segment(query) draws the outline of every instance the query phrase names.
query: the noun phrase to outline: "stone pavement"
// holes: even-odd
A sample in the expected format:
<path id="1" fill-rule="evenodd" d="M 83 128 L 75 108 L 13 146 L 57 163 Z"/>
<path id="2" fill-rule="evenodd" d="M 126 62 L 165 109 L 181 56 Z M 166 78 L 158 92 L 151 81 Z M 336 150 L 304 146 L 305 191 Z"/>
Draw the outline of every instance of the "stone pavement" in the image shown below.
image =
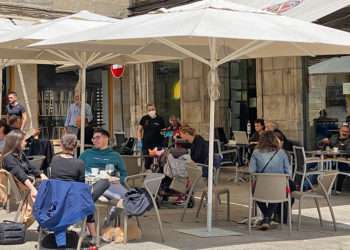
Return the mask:
<path id="1" fill-rule="evenodd" d="M 222 177 L 220 182 L 224 185 L 230 187 L 231 193 L 231 221 L 225 221 L 225 209 L 224 204 L 220 207 L 218 220 L 214 226 L 229 230 L 233 230 L 242 233 L 242 236 L 221 237 L 213 238 L 199 238 L 177 232 L 176 229 L 185 229 L 196 228 L 205 226 L 205 209 L 202 209 L 199 220 L 195 218 L 195 209 L 188 209 L 183 223 L 180 222 L 181 209 L 172 209 L 164 208 L 160 209 L 160 213 L 165 231 L 165 242 L 161 244 L 156 218 L 152 212 L 141 218 L 141 223 L 143 231 L 143 236 L 141 240 L 129 242 L 127 245 L 110 243 L 103 245 L 100 249 L 112 249 L 139 250 L 182 249 L 186 250 L 195 249 L 220 249 L 224 250 L 229 249 L 238 250 L 275 250 L 279 249 L 292 250 L 300 249 L 307 250 L 311 249 L 326 250 L 350 250 L 350 187 L 340 195 L 332 196 L 333 205 L 337 222 L 338 231 L 334 232 L 332 226 L 328 210 L 325 203 L 321 202 L 323 218 L 325 222 L 323 228 L 320 227 L 316 208 L 314 206 L 313 202 L 305 202 L 305 207 L 303 210 L 302 227 L 300 232 L 296 231 L 296 225 L 294 225 L 292 234 L 289 234 L 287 226 L 281 231 L 279 227 L 265 232 L 255 230 L 249 235 L 247 225 L 241 225 L 236 223 L 247 216 L 248 190 L 248 186 L 246 183 L 240 184 L 236 184 L 227 181 L 229 173 L 225 173 Z M 30 250 L 28 249 L 35 249 L 37 235 L 33 226 L 27 236 L 28 240 L 25 244 L 13 246 L 0 246 L 0 250 L 17 249 Z M 5 211 L 0 210 L 0 216 L 1 220 L 14 215 L 12 214 L 8 215 Z M 293 210 L 293 222 L 297 220 L 297 211 Z M 297 209 L 297 203 L 293 206 Z M 225 199 L 221 202 L 225 203 Z"/>

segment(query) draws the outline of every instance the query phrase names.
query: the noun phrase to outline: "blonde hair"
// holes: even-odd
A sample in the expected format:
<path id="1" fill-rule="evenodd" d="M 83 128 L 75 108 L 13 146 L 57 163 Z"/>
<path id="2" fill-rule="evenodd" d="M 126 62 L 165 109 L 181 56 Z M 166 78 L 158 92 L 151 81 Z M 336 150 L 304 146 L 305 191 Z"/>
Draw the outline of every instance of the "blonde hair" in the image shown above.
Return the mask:
<path id="1" fill-rule="evenodd" d="M 196 134 L 196 130 L 193 128 L 187 125 L 183 125 L 185 126 L 180 127 L 180 132 L 188 134 L 192 136 L 195 136 Z"/>

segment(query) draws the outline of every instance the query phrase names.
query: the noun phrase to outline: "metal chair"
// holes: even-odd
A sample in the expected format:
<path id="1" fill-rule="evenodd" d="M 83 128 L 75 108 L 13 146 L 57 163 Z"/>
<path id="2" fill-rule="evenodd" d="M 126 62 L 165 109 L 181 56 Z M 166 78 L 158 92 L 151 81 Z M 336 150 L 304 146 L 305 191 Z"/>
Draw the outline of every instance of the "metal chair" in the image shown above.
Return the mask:
<path id="1" fill-rule="evenodd" d="M 163 227 L 160 216 L 156 200 L 161 183 L 164 177 L 165 177 L 164 174 L 156 173 L 143 173 L 145 174 L 140 174 L 126 177 L 125 181 L 127 188 L 138 187 L 144 187 L 147 191 L 152 200 L 153 207 L 156 213 L 156 215 L 158 222 L 161 237 L 161 241 L 164 242 L 164 234 Z M 126 213 L 124 213 L 124 244 L 128 243 L 127 242 L 127 231 L 128 217 Z M 143 181 L 143 185 L 139 185 L 141 181 L 142 183 Z M 141 225 L 140 224 L 138 220 L 137 221 L 139 226 Z"/>
<path id="2" fill-rule="evenodd" d="M 320 171 L 319 168 L 315 169 L 309 169 L 307 168 L 307 164 L 315 163 L 319 164 L 323 164 L 323 160 L 321 158 L 315 157 L 306 157 L 304 147 L 297 146 L 293 146 L 293 150 L 295 159 L 294 165 L 295 163 L 295 169 L 293 177 L 293 180 L 295 180 L 296 175 L 300 175 L 301 177 L 300 190 L 302 193 L 305 180 L 306 180 L 312 188 L 312 184 L 308 176 L 323 173 L 323 171 Z"/>
<path id="3" fill-rule="evenodd" d="M 25 186 L 22 190 L 17 186 L 22 184 L 20 183 L 15 181 L 15 180 L 11 173 L 10 173 L 4 169 L 0 169 L 0 180 L 4 181 L 6 183 L 0 183 L 0 187 L 3 191 L 7 193 L 7 197 L 6 206 L 8 212 L 10 212 L 10 207 L 11 199 L 13 198 L 18 206 L 14 219 L 14 221 L 18 221 L 19 216 L 22 208 L 25 202 L 29 197 L 30 193 L 30 190 L 25 188 Z M 22 191 L 25 190 L 27 191 Z"/>
<path id="4" fill-rule="evenodd" d="M 289 181 L 288 183 L 289 176 L 285 174 L 265 173 L 252 173 L 250 177 L 249 205 L 249 211 L 248 222 L 249 234 L 251 231 L 251 224 L 253 208 L 253 201 L 268 203 L 281 203 L 281 222 L 283 222 L 283 203 L 288 201 L 288 217 L 289 231 L 292 232 L 291 215 L 292 214 L 291 207 L 291 200 L 290 193 L 286 191 L 289 190 Z M 282 229 L 282 223 L 281 226 Z"/>
<path id="5" fill-rule="evenodd" d="M 186 211 L 187 208 L 191 198 L 195 191 L 203 191 L 200 186 L 202 178 L 202 168 L 199 166 L 191 166 L 187 168 L 188 178 L 188 180 L 190 184 L 188 189 L 186 193 L 187 198 L 184 204 L 183 212 L 181 218 L 181 222 L 182 220 L 183 222 Z"/>
<path id="6" fill-rule="evenodd" d="M 221 203 L 221 198 L 220 200 L 221 195 L 226 195 L 227 201 L 227 221 L 231 220 L 230 219 L 230 192 L 229 188 L 225 187 L 220 187 L 216 186 L 217 183 L 214 179 L 213 193 L 213 197 L 215 197 L 214 210 L 214 221 L 216 217 L 217 219 L 217 213 L 219 204 Z M 204 184 L 205 182 L 205 186 L 200 190 L 202 192 L 199 206 L 198 206 L 196 214 L 196 218 L 200 217 L 199 216 L 200 211 L 203 204 L 204 199 L 207 199 L 208 190 L 207 189 L 207 181 L 203 181 Z M 208 168 L 208 166 L 204 164 L 201 164 L 197 163 L 197 165 L 203 169 L 204 168 Z M 214 176 L 215 176 L 217 169 L 216 171 L 214 167 Z"/>
<path id="7" fill-rule="evenodd" d="M 36 169 L 40 171 L 42 168 L 43 163 L 46 158 L 46 156 L 42 155 L 32 155 L 27 157 L 31 165 L 35 167 Z"/>
<path id="8" fill-rule="evenodd" d="M 127 155 L 123 155 L 121 156 L 125 164 L 127 171 L 128 175 L 134 175 L 138 174 L 142 171 L 141 164 L 141 156 Z"/>
<path id="9" fill-rule="evenodd" d="M 218 140 L 214 140 L 214 144 L 216 151 L 217 154 L 223 159 L 219 166 L 216 170 L 215 178 L 214 179 L 216 184 L 218 183 L 220 175 L 221 170 L 224 169 L 231 169 L 235 170 L 235 175 L 237 176 L 238 174 L 237 167 L 235 164 L 237 156 L 237 150 L 235 149 L 228 149 L 226 150 L 222 149 L 222 145 L 220 141 Z M 225 155 L 228 155 L 232 157 L 228 159 L 225 159 Z"/>
<path id="10" fill-rule="evenodd" d="M 323 225 L 323 223 L 319 204 L 318 199 L 325 199 L 329 207 L 332 218 L 334 229 L 336 232 L 336 222 L 332 206 L 330 200 L 330 196 L 332 188 L 338 173 L 338 171 L 331 171 L 327 172 L 322 175 L 318 176 L 318 187 L 314 189 L 310 192 L 302 192 L 296 191 L 292 193 L 292 197 L 299 200 L 299 205 L 298 226 L 298 230 L 300 230 L 301 222 L 301 212 L 303 200 L 306 198 L 310 198 L 314 199 L 318 211 L 321 228 Z"/>

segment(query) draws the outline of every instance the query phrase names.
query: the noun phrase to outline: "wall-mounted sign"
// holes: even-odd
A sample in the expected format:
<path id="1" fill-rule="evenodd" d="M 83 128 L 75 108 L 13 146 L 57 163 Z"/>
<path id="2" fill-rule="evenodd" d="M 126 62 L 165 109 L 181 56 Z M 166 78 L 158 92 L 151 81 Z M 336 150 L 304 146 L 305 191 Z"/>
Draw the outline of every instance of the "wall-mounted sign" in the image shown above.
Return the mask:
<path id="1" fill-rule="evenodd" d="M 113 77 L 118 78 L 122 77 L 125 69 L 125 66 L 124 65 L 114 64 L 112 65 L 111 65 L 110 69 L 113 76 Z"/>

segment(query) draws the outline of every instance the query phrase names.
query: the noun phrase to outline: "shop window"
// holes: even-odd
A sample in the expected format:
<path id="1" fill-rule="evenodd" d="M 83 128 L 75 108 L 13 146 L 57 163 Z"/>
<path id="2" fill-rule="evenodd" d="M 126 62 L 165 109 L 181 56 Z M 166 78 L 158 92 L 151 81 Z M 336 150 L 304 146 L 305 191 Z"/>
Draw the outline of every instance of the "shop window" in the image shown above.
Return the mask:
<path id="1" fill-rule="evenodd" d="M 58 139 L 64 134 L 64 125 L 68 109 L 74 98 L 74 90 L 78 81 L 79 76 L 77 71 L 73 71 L 58 73 L 57 74 L 55 66 L 47 65 L 38 65 L 38 84 L 39 126 L 41 130 L 41 137 L 48 139 Z M 104 85 L 108 84 L 102 76 L 105 71 L 102 69 L 95 69 L 87 72 L 86 102 L 91 106 L 94 119 L 93 120 L 90 125 L 95 127 L 108 125 L 108 113 L 105 109 L 107 106 L 103 104 L 107 99 L 103 97 L 103 89 L 105 89 Z M 85 142 L 88 144 L 92 142 Z"/>
<path id="2" fill-rule="evenodd" d="M 174 115 L 179 118 L 180 116 L 180 107 L 181 89 L 181 85 L 179 77 L 179 64 L 170 62 L 159 62 L 154 64 L 154 95 L 155 103 L 158 112 L 164 119 L 168 120 L 169 116 Z"/>

